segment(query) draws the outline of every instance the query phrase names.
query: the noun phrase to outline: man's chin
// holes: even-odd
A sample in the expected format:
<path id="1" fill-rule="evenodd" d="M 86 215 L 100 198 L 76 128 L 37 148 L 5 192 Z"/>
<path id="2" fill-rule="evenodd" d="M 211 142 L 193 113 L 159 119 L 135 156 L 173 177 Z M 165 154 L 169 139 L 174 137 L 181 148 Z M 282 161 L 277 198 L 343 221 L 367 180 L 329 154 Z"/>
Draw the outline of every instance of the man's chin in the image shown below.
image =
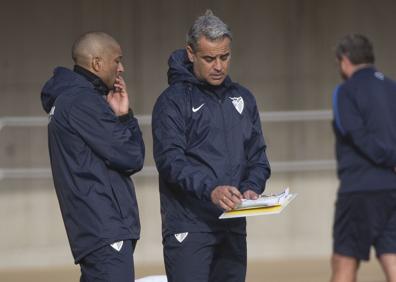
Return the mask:
<path id="1" fill-rule="evenodd" d="M 220 79 L 210 79 L 206 82 L 209 82 L 207 83 L 213 86 L 217 86 L 221 85 L 224 81 L 224 78 Z"/>
<path id="2" fill-rule="evenodd" d="M 114 88 L 115 80 L 111 81 L 113 82 L 105 82 L 106 86 L 110 89 L 108 90 L 114 90 Z"/>

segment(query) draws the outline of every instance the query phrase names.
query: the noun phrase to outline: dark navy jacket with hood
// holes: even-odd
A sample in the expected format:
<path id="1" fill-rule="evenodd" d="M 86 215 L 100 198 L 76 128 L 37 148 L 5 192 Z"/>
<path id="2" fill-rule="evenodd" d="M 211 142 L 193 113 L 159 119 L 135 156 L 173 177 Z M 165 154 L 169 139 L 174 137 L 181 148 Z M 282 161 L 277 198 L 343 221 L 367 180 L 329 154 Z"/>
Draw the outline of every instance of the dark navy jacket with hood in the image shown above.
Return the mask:
<path id="1" fill-rule="evenodd" d="M 41 96 L 43 108 L 50 114 L 50 120 L 48 126 L 48 136 L 49 150 L 54 184 L 71 248 L 76 264 L 87 254 L 96 249 L 119 240 L 132 239 L 139 239 L 140 227 L 137 203 L 133 184 L 129 176 L 143 167 L 144 153 L 144 145 L 137 120 L 130 115 L 121 119 L 116 116 L 102 95 L 100 90 L 84 76 L 65 68 L 60 67 L 55 69 L 53 77 L 45 84 Z"/>
<path id="2" fill-rule="evenodd" d="M 336 88 L 333 96 L 334 116 L 334 128 L 336 136 L 336 151 L 338 166 L 338 175 L 340 179 L 340 192 L 374 191 L 396 189 L 396 174 L 393 169 L 396 165 L 396 83 L 372 67 L 367 67 L 357 71 L 347 80 Z"/>
<path id="3" fill-rule="evenodd" d="M 218 218 L 222 211 L 210 201 L 210 194 L 217 185 L 229 185 L 237 187 L 242 193 L 249 189 L 259 194 L 263 192 L 266 181 L 270 175 L 270 167 L 265 153 L 266 147 L 262 132 L 259 114 L 254 97 L 248 90 L 235 83 L 228 77 L 221 86 L 214 87 L 197 80 L 192 71 L 192 65 L 189 61 L 185 49 L 173 52 L 169 60 L 168 82 L 169 86 L 159 97 L 154 107 L 152 123 L 155 162 L 159 173 L 160 197 L 163 228 L 163 236 L 185 232 L 202 232 L 229 231 L 245 234 L 246 220 L 242 219 L 219 220 Z"/>

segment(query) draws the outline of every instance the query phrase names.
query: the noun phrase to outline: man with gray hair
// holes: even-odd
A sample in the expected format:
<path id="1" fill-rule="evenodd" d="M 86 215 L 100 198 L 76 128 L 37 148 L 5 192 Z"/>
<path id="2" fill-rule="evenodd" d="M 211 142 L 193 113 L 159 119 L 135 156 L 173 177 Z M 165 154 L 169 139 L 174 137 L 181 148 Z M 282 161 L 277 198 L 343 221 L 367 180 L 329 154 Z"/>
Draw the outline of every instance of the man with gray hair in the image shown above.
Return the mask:
<path id="1" fill-rule="evenodd" d="M 159 97 L 154 107 L 152 123 L 155 162 L 159 173 L 159 177 L 165 268 L 169 282 L 182 282 L 227 281 L 238 282 L 245 281 L 247 260 L 246 239 L 246 222 L 245 218 L 219 220 L 219 215 L 224 211 L 231 211 L 244 199 L 255 199 L 263 192 L 266 182 L 270 175 L 270 167 L 265 153 L 266 147 L 262 133 L 260 119 L 254 96 L 245 88 L 231 81 L 228 72 L 231 56 L 231 46 L 232 36 L 228 27 L 209 10 L 197 19 L 188 33 L 186 49 L 176 50 L 170 57 L 168 75 L 169 86 Z"/>

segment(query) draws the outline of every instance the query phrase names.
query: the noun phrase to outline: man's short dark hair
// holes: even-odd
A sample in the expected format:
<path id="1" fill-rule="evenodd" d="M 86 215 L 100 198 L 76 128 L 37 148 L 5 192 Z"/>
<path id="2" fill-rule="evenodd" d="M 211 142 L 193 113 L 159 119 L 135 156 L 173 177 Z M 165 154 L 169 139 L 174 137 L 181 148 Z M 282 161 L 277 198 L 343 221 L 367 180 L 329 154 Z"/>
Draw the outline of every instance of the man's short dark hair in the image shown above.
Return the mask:
<path id="1" fill-rule="evenodd" d="M 356 65 L 363 64 L 374 64 L 375 58 L 372 44 L 369 39 L 365 36 L 360 34 L 349 34 L 341 39 L 336 47 L 336 51 L 335 51 L 337 59 L 340 60 L 342 59 L 342 56 L 346 56 L 350 60 L 352 64 Z"/>

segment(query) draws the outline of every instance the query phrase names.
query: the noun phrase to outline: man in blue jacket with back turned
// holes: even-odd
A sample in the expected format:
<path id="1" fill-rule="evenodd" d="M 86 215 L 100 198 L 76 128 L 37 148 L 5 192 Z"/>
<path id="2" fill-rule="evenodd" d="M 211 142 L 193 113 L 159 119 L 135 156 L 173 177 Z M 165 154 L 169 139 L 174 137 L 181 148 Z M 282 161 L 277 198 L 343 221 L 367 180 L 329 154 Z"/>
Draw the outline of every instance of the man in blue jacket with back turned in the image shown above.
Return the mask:
<path id="1" fill-rule="evenodd" d="M 129 107 L 128 93 L 121 74 L 124 70 L 121 62 L 122 52 L 118 43 L 110 35 L 100 32 L 91 32 L 83 35 L 73 44 L 72 54 L 75 65 L 74 70 L 59 67 L 55 69 L 54 75 L 44 86 L 41 96 L 43 108 L 49 114 L 48 135 L 49 150 L 54 183 L 70 245 L 76 263 L 81 264 L 81 282 L 101 281 L 134 282 L 133 254 L 136 242 L 139 237 L 140 227 L 137 203 L 133 184 L 129 176 L 142 169 L 144 158 L 144 145 L 138 123 Z"/>
<path id="2" fill-rule="evenodd" d="M 337 199 L 333 231 L 332 282 L 351 282 L 356 281 L 359 264 L 361 260 L 369 260 L 370 248 L 374 246 L 379 260 L 389 282 L 396 282 L 396 175 L 395 171 L 396 161 L 396 83 L 374 68 L 374 55 L 372 43 L 364 36 L 359 34 L 350 34 L 341 39 L 336 48 L 336 56 L 339 63 L 340 73 L 345 81 L 334 91 L 334 130 L 336 138 L 336 154 L 340 184 Z"/>
<path id="3" fill-rule="evenodd" d="M 169 86 L 158 99 L 154 107 L 152 124 L 154 147 L 154 157 L 159 174 L 159 178 L 165 267 L 169 282 L 245 281 L 247 259 L 246 238 L 246 222 L 244 218 L 219 220 L 219 215 L 236 207 L 243 198 L 255 199 L 263 192 L 266 182 L 270 175 L 270 169 L 265 152 L 266 147 L 262 133 L 260 119 L 254 96 L 245 88 L 231 81 L 227 74 L 231 57 L 231 33 L 227 26 L 209 10 L 197 19 L 188 33 L 186 49 L 177 50 L 170 56 L 168 76 Z"/>

